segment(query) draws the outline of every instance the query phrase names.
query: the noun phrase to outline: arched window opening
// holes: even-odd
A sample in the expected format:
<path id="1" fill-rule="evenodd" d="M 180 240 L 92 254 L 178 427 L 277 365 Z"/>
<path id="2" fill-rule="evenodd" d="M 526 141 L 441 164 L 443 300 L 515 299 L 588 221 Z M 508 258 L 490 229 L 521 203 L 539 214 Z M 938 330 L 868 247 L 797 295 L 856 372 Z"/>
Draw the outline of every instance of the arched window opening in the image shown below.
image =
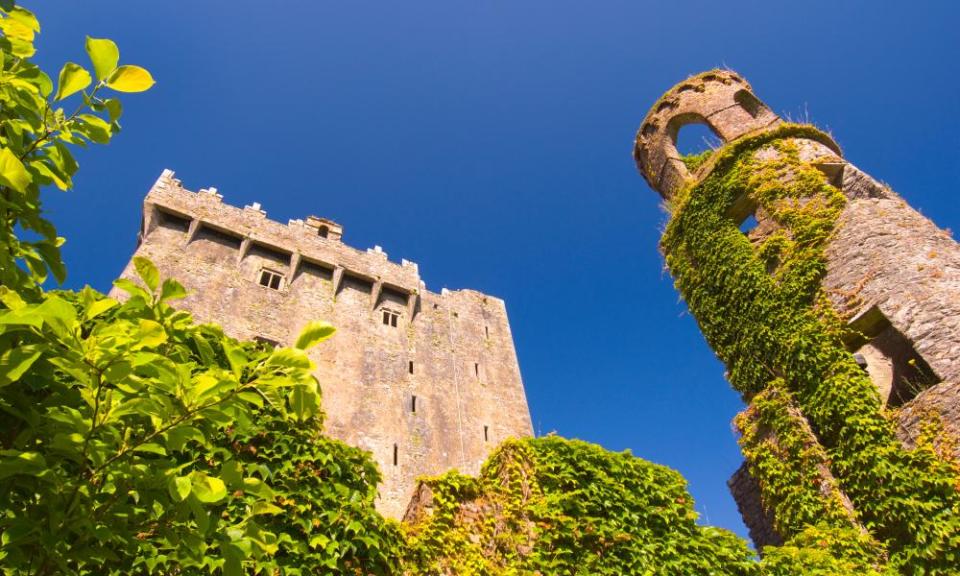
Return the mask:
<path id="1" fill-rule="evenodd" d="M 323 225 L 318 228 L 318 235 L 323 238 L 327 238 L 329 233 L 329 227 L 325 225 Z"/>
<path id="2" fill-rule="evenodd" d="M 679 156 L 690 173 L 694 172 L 698 169 L 709 159 L 713 152 L 721 146 L 723 142 L 719 136 L 705 120 L 699 117 L 679 117 L 674 119 L 672 128 L 673 142 Z"/>
<path id="3" fill-rule="evenodd" d="M 702 153 L 706 151 L 711 151 L 719 147 L 723 143 L 706 123 L 698 122 L 694 122 L 683 125 L 679 128 L 675 143 L 677 150 L 681 156 L 688 156 Z"/>

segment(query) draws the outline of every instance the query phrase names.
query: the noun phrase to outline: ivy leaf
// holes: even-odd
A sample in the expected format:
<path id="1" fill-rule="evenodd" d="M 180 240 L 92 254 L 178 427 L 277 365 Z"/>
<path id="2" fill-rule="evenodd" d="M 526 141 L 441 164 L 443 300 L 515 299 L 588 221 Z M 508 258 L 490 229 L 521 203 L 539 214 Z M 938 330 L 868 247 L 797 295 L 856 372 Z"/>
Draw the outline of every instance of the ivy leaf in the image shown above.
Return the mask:
<path id="1" fill-rule="evenodd" d="M 29 174 L 23 164 L 15 154 L 9 148 L 2 148 L 0 151 L 0 184 L 8 186 L 21 193 L 25 193 L 32 180 Z"/>
<path id="2" fill-rule="evenodd" d="M 294 347 L 301 350 L 307 350 L 332 336 L 336 330 L 331 323 L 323 321 L 310 321 L 303 329 L 297 339 Z"/>
<path id="3" fill-rule="evenodd" d="M 145 69 L 141 67 L 133 65 L 125 65 L 117 68 L 109 77 L 106 83 L 111 89 L 121 92 L 142 92 L 148 90 L 155 82 L 150 73 Z"/>
<path id="4" fill-rule="evenodd" d="M 149 259 L 139 256 L 133 258 L 135 268 L 139 277 L 145 284 L 151 292 L 155 292 L 159 284 L 159 272 L 153 263 Z"/>
<path id="5" fill-rule="evenodd" d="M 281 508 L 268 502 L 260 501 L 253 504 L 251 508 L 251 515 L 260 515 L 265 514 L 270 515 L 284 512 Z"/>
<path id="6" fill-rule="evenodd" d="M 92 80 L 90 73 L 78 64 L 67 62 L 61 70 L 59 77 L 58 88 L 54 99 L 59 101 L 89 86 Z"/>
<path id="7" fill-rule="evenodd" d="M 116 44 L 112 40 L 92 38 L 87 36 L 85 45 L 86 51 L 93 65 L 96 78 L 101 81 L 106 79 L 117 67 L 119 59 L 119 50 Z"/>

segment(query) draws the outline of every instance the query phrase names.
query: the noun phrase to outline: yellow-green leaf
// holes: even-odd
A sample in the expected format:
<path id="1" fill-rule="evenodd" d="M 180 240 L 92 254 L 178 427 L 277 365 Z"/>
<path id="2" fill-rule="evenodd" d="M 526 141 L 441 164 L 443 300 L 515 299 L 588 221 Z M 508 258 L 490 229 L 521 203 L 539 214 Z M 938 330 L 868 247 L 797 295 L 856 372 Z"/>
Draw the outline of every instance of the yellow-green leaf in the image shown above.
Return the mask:
<path id="1" fill-rule="evenodd" d="M 268 366 L 275 366 L 284 368 L 303 369 L 309 370 L 313 368 L 313 365 L 306 353 L 299 349 L 281 348 L 275 350 L 267 360 Z M 296 383 L 291 381 L 285 384 L 292 385 Z"/>
<path id="2" fill-rule="evenodd" d="M 252 515 L 260 515 L 265 514 L 269 515 L 281 513 L 284 511 L 279 507 L 268 502 L 258 501 L 260 502 L 255 502 L 251 508 Z"/>
<path id="3" fill-rule="evenodd" d="M 291 410 L 299 421 L 303 421 L 312 416 L 320 409 L 320 401 L 319 396 L 314 388 L 306 385 L 300 385 L 294 387 L 288 396 L 288 402 Z"/>
<path id="4" fill-rule="evenodd" d="M 21 193 L 25 192 L 31 182 L 31 178 L 23 164 L 16 155 L 7 148 L 2 148 L 0 151 L 0 184 L 8 186 Z"/>
<path id="5" fill-rule="evenodd" d="M 92 80 L 90 73 L 78 64 L 70 62 L 65 64 L 60 73 L 57 92 L 56 91 L 55 100 L 61 100 L 89 86 Z"/>
<path id="6" fill-rule="evenodd" d="M 192 491 L 198 500 L 203 503 L 216 503 L 224 499 L 228 493 L 224 482 L 218 478 L 210 476 L 201 472 L 194 472 L 190 474 L 192 481 Z"/>
<path id="7" fill-rule="evenodd" d="M 15 450 L 2 450 L 0 453 L 0 479 L 19 474 L 33 476 L 37 476 L 44 472 L 47 468 L 45 458 L 38 452 L 22 452 Z"/>
<path id="8" fill-rule="evenodd" d="M 22 345 L 15 348 L 11 348 L 0 356 L 0 388 L 17 381 L 40 356 L 42 351 L 38 345 Z"/>
<path id="9" fill-rule="evenodd" d="M 335 333 L 336 329 L 330 323 L 323 321 L 311 321 L 302 330 L 295 344 L 295 347 L 302 350 L 306 350 L 327 339 Z"/>
<path id="10" fill-rule="evenodd" d="M 158 271 L 154 264 L 148 258 L 137 256 L 133 258 L 134 265 L 138 275 L 151 292 L 155 291 L 159 285 L 160 281 L 160 276 Z"/>
<path id="11" fill-rule="evenodd" d="M 168 489 L 171 496 L 175 501 L 180 502 L 186 499 L 192 491 L 192 483 L 190 478 L 186 477 L 173 477 L 168 484 Z"/>
<path id="12" fill-rule="evenodd" d="M 142 318 L 139 322 L 139 332 L 137 338 L 140 345 L 144 347 L 154 347 L 159 345 L 166 341 L 167 337 L 166 333 L 162 325 L 154 321 Z"/>
<path id="13" fill-rule="evenodd" d="M 106 298 L 92 302 L 85 310 L 84 313 L 84 319 L 89 320 L 118 305 L 117 301 L 111 298 Z"/>
<path id="14" fill-rule="evenodd" d="M 121 92 L 140 92 L 148 90 L 155 82 L 150 73 L 145 69 L 141 67 L 133 65 L 124 65 L 117 68 L 109 77 L 106 83 L 109 88 Z"/>
<path id="15" fill-rule="evenodd" d="M 106 79 L 117 67 L 119 59 L 119 51 L 117 46 L 112 40 L 87 37 L 85 47 L 88 55 L 93 65 L 96 78 L 101 81 Z"/>

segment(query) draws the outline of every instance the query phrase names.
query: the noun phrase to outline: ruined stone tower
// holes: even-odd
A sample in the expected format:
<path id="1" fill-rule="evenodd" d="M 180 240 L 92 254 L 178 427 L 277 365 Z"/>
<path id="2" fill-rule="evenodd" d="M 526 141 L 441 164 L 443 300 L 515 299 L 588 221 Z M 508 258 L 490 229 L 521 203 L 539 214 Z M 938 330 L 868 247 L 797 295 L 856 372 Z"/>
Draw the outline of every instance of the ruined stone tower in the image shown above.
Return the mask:
<path id="1" fill-rule="evenodd" d="M 313 217 L 284 224 L 268 219 L 258 203 L 241 209 L 223 203 L 215 188 L 190 192 L 166 169 L 146 196 L 137 254 L 153 261 L 164 276 L 177 278 L 190 292 L 180 305 L 200 321 L 219 323 L 230 336 L 289 346 L 309 320 L 330 320 L 339 330 L 332 339 L 310 351 L 322 389 L 327 433 L 373 453 L 383 475 L 378 508 L 386 515 L 399 518 L 406 507 L 418 476 L 439 474 L 453 468 L 474 475 L 490 450 L 505 438 L 531 435 L 531 422 L 503 300 L 471 290 L 432 292 L 426 290 L 414 262 L 392 263 L 379 247 L 363 251 L 342 244 L 343 228 L 331 220 Z M 131 261 L 122 276 L 136 278 Z"/>
<path id="2" fill-rule="evenodd" d="M 941 230 L 892 191 L 845 160 L 832 137 L 810 126 L 786 123 L 761 102 L 742 78 L 730 71 L 715 70 L 689 78 L 668 91 L 649 111 L 637 135 L 634 157 L 644 178 L 665 200 L 670 219 L 661 245 L 676 284 L 712 347 L 727 366 L 727 377 L 749 406 L 736 420 L 746 461 L 729 483 L 757 547 L 781 543 L 815 526 L 845 529 L 878 543 L 879 557 L 921 559 L 936 570 L 956 551 L 957 491 L 950 489 L 950 462 L 960 439 L 960 248 L 948 232 Z M 718 149 L 696 157 L 681 157 L 676 146 L 679 130 L 692 123 L 706 124 L 723 143 Z"/>

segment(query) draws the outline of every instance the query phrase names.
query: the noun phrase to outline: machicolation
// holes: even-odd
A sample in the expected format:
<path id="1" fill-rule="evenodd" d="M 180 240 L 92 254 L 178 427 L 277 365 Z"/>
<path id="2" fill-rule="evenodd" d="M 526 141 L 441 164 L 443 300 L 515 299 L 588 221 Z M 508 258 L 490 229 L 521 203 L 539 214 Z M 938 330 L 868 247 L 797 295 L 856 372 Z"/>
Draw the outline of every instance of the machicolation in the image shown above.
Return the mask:
<path id="1" fill-rule="evenodd" d="M 179 279 L 190 292 L 180 305 L 202 321 L 220 324 L 230 336 L 289 346 L 307 321 L 330 320 L 339 331 L 328 343 L 311 351 L 322 389 L 328 434 L 372 452 L 383 474 L 378 508 L 388 516 L 401 517 L 414 491 L 417 476 L 439 474 L 453 468 L 475 475 L 491 449 L 506 438 L 531 436 L 532 428 L 504 301 L 470 290 L 428 292 L 414 262 L 393 263 L 380 247 L 361 251 L 342 243 L 343 227 L 328 219 L 313 217 L 284 224 L 270 220 L 258 203 L 241 208 L 222 203 L 222 196 L 213 188 L 193 192 L 184 188 L 171 171 L 165 170 L 146 196 L 137 254 L 153 261 L 164 276 Z M 123 272 L 123 277 L 136 278 L 132 261 Z"/>

